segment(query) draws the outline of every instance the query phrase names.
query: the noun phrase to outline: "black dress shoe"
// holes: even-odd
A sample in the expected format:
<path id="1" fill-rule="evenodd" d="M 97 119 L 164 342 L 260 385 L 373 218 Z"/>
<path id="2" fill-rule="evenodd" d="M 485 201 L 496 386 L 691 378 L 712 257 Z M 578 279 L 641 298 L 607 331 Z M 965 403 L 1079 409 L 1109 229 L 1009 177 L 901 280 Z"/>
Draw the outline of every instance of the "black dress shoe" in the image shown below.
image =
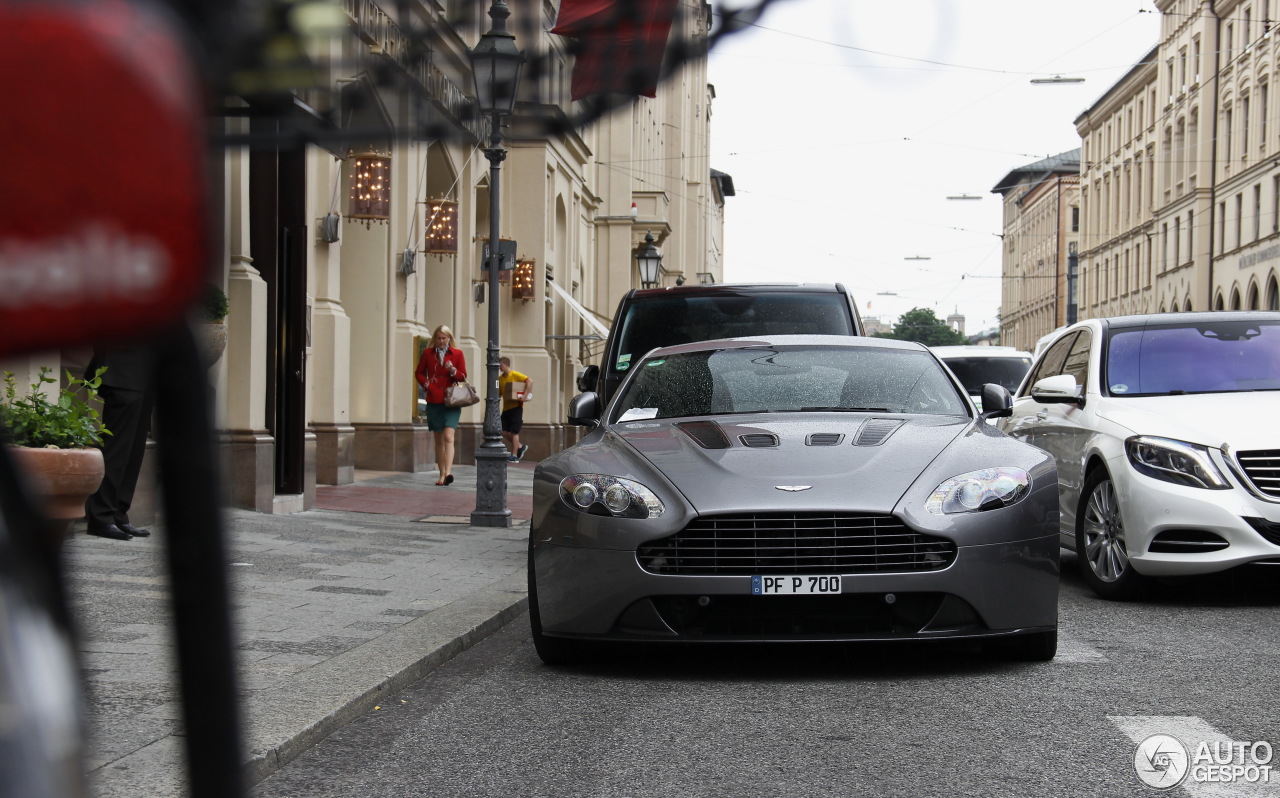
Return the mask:
<path id="1" fill-rule="evenodd" d="M 92 526 L 87 529 L 87 534 L 119 540 L 131 540 L 133 536 L 128 532 L 115 525 L 108 525 L 104 526 Z"/>
<path id="2" fill-rule="evenodd" d="M 121 523 L 116 525 L 120 529 L 125 532 L 134 537 L 149 537 L 152 533 L 148 530 L 138 528 L 128 523 Z"/>

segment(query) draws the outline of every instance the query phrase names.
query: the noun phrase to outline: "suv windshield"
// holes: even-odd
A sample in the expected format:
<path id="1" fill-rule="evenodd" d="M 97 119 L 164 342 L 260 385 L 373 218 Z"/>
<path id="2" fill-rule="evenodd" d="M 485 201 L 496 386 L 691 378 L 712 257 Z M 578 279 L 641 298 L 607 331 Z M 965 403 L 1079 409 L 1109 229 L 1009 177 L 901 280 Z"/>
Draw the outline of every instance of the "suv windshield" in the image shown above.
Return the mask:
<path id="1" fill-rule="evenodd" d="M 946 364 L 965 387 L 966 392 L 972 395 L 980 395 L 984 384 L 997 383 L 1011 391 L 1016 391 L 1031 365 L 1030 357 L 949 357 L 943 359 Z"/>
<path id="2" fill-rule="evenodd" d="M 633 304 L 622 322 L 614 362 L 605 364 L 609 370 L 625 372 L 631 364 L 653 348 L 688 342 L 738 337 L 794 334 L 855 335 L 847 297 L 841 293 L 771 293 L 707 296 L 669 296 L 657 297 Z"/>
<path id="3" fill-rule="evenodd" d="M 1146 396 L 1167 394 L 1280 390 L 1280 324 L 1254 321 L 1223 321 L 1194 324 L 1113 330 L 1109 341 L 1106 382 L 1113 396 Z"/>
<path id="4" fill-rule="evenodd" d="M 642 361 L 640 369 L 616 403 L 614 413 L 618 422 L 648 419 L 738 413 L 828 411 L 913 413 L 939 415 L 966 415 L 968 410 L 947 375 L 934 359 L 922 351 L 864 347 L 761 347 L 697 351 Z"/>

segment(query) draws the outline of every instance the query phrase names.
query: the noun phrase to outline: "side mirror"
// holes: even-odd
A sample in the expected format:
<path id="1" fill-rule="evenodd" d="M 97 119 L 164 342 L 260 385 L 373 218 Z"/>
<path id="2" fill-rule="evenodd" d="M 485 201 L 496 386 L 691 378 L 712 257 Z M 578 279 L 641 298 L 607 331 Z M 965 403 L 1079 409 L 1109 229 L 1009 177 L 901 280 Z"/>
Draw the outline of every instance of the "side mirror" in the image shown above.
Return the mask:
<path id="1" fill-rule="evenodd" d="M 576 380 L 577 389 L 581 392 L 588 392 L 596 390 L 598 381 L 600 368 L 595 363 L 584 367 L 578 374 Z"/>
<path id="2" fill-rule="evenodd" d="M 599 425 L 603 407 L 599 394 L 593 391 L 587 391 L 577 395 L 570 400 L 568 407 L 568 422 L 573 425 L 594 427 Z"/>
<path id="3" fill-rule="evenodd" d="M 1065 374 L 1060 374 L 1038 380 L 1032 387 L 1030 393 L 1034 400 L 1041 403 L 1064 403 L 1077 404 L 1083 406 L 1084 402 L 1081 390 L 1073 375 Z"/>
<path id="4" fill-rule="evenodd" d="M 1012 415 L 1012 407 L 1013 401 L 1012 396 L 1008 389 L 998 383 L 988 383 L 983 385 L 982 392 L 982 405 L 983 411 L 980 416 L 983 420 L 1001 417 L 1007 417 Z"/>

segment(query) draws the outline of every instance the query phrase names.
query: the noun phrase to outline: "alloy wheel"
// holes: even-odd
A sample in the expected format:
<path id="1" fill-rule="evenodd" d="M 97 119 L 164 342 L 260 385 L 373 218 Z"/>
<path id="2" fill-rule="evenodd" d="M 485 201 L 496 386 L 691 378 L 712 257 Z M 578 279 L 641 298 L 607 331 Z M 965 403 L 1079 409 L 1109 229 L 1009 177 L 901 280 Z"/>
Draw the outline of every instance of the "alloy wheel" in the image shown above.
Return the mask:
<path id="1" fill-rule="evenodd" d="M 1105 479 L 1097 483 L 1088 500 L 1083 521 L 1084 554 L 1093 573 L 1104 582 L 1112 583 L 1123 577 L 1130 567 L 1124 535 L 1123 522 L 1112 481 Z"/>

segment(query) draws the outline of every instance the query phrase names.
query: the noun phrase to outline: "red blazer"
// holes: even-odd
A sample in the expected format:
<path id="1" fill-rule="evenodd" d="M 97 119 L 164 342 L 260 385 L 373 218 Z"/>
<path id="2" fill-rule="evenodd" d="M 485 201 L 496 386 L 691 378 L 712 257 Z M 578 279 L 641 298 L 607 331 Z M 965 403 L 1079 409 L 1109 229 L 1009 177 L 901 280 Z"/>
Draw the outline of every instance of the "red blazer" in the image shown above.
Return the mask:
<path id="1" fill-rule="evenodd" d="M 459 349 L 451 347 L 447 349 L 443 364 L 439 360 L 435 348 L 431 347 L 423 352 L 414 375 L 419 384 L 425 387 L 426 399 L 427 403 L 443 404 L 445 399 L 445 390 L 454 381 L 465 381 L 467 374 L 464 353 Z M 452 363 L 456 370 L 456 374 L 451 376 L 446 366 Z"/>

